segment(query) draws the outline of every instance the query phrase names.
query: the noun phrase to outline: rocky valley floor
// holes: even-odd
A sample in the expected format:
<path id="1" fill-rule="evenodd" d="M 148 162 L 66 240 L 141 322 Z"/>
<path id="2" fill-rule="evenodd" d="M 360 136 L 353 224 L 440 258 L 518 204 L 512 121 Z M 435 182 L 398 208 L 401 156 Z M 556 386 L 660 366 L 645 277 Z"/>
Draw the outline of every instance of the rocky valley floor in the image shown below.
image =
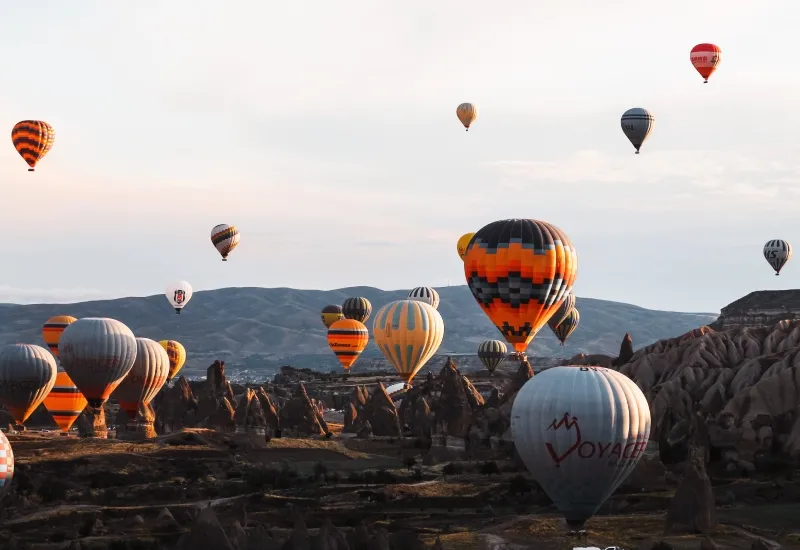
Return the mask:
<path id="1" fill-rule="evenodd" d="M 374 446 L 382 452 L 365 453 L 346 446 L 355 441 L 275 438 L 263 449 L 253 449 L 238 443 L 235 436 L 203 429 L 190 429 L 138 443 L 37 434 L 9 435 L 18 462 L 12 493 L 5 499 L 0 530 L 0 548 L 9 549 L 225 549 L 393 550 L 432 547 L 444 549 L 550 549 L 580 546 L 648 548 L 660 540 L 676 548 L 699 548 L 706 535 L 679 532 L 664 535 L 666 514 L 680 477 L 662 470 L 653 457 L 645 459 L 629 481 L 588 526 L 588 540 L 574 541 L 565 536 L 563 521 L 528 476 L 507 461 L 451 461 L 435 464 L 399 440 Z M 719 548 L 800 548 L 800 481 L 731 477 L 714 481 L 719 526 L 709 536 Z"/>

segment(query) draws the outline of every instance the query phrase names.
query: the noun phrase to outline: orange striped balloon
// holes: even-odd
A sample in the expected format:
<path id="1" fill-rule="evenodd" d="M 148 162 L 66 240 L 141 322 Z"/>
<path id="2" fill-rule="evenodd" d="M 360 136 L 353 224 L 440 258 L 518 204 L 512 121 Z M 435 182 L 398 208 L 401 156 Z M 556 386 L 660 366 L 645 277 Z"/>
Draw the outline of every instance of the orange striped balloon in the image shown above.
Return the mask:
<path id="1" fill-rule="evenodd" d="M 11 135 L 13 144 L 17 151 L 27 163 L 30 167 L 28 171 L 33 171 L 36 165 L 50 150 L 54 142 L 55 133 L 53 128 L 47 123 L 43 121 L 31 120 L 25 120 L 17 123 L 13 128 Z"/>
<path id="2" fill-rule="evenodd" d="M 58 344 L 62 334 L 66 327 L 77 320 L 75 317 L 67 316 L 54 316 L 47 320 L 43 326 L 42 332 L 42 336 L 50 352 L 57 358 L 59 354 L 58 349 Z"/>
<path id="3" fill-rule="evenodd" d="M 74 423 L 88 403 L 86 399 L 80 391 L 75 385 L 67 373 L 62 371 L 57 373 L 56 383 L 45 399 L 44 405 L 60 429 L 64 432 L 68 432 Z"/>
<path id="4" fill-rule="evenodd" d="M 352 319 L 342 319 L 333 323 L 328 330 L 328 341 L 329 345 L 341 363 L 345 370 L 349 370 L 367 345 L 369 340 L 369 332 L 365 325 L 359 321 Z"/>

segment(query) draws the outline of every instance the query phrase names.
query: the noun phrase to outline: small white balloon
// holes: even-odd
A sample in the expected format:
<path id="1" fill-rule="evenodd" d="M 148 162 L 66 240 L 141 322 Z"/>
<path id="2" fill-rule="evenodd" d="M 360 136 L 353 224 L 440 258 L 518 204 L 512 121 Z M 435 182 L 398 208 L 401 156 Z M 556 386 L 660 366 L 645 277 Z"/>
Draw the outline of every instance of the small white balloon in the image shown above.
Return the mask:
<path id="1" fill-rule="evenodd" d="M 192 287 L 187 281 L 178 281 L 168 284 L 164 293 L 178 315 L 182 310 L 190 300 L 193 293 Z"/>

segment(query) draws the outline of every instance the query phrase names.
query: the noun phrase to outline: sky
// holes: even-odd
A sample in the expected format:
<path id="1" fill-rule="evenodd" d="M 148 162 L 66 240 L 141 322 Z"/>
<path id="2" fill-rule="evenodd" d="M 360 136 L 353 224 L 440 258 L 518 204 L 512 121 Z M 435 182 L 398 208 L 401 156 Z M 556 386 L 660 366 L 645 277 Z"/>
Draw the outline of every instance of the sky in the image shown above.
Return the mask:
<path id="1" fill-rule="evenodd" d="M 800 245 L 800 136 L 800 75 L 795 60 L 800 3 L 723 0 L 662 2 L 574 0 L 570 3 L 512 0 L 491 4 L 470 0 L 362 0 L 291 2 L 183 0 L 128 2 L 42 0 L 35 5 L 0 5 L 0 42 L 6 79 L 0 90 L 0 126 L 31 118 L 49 121 L 57 132 L 54 147 L 32 174 L 9 142 L 0 148 L 0 210 L 7 233 L 0 243 L 0 302 L 58 302 L 161 293 L 169 280 L 186 279 L 197 290 L 236 286 L 331 289 L 362 284 L 387 289 L 464 284 L 463 266 L 455 251 L 456 238 L 496 220 L 516 217 L 546 220 L 568 233 L 580 256 L 575 294 L 668 310 L 713 312 L 753 290 L 797 287 L 800 259 L 791 260 L 777 278 L 761 254 L 764 242 L 779 237 Z M 630 107 L 645 107 L 656 117 L 655 128 L 638 156 L 622 133 L 619 118 Z M 720 45 L 723 62 L 706 85 L 692 67 L 688 50 L 701 41 Z M 241 230 L 242 242 L 224 264 L 209 241 L 212 226 L 233 223 Z M 475 102 L 481 115 L 467 133 L 456 119 L 455 108 L 461 102 Z"/>

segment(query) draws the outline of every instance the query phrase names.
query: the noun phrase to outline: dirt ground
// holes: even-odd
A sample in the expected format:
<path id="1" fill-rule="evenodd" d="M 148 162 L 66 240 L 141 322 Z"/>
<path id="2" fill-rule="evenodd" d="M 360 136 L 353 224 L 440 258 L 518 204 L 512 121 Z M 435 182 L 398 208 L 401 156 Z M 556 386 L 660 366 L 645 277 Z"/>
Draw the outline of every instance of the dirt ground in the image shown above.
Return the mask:
<path id="1" fill-rule="evenodd" d="M 338 440 L 273 439 L 266 448 L 254 450 L 238 443 L 235 437 L 206 430 L 190 430 L 142 443 L 80 439 L 52 434 L 9 435 L 18 464 L 12 492 L 3 503 L 0 548 L 6 548 L 11 537 L 35 550 L 61 549 L 71 540 L 80 540 L 85 548 L 106 548 L 111 541 L 158 540 L 168 549 L 190 528 L 199 508 L 212 505 L 226 528 L 237 520 L 251 527 L 262 523 L 277 533 L 289 533 L 298 510 L 302 510 L 312 533 L 327 518 L 344 531 L 363 522 L 392 530 L 415 529 L 430 545 L 438 536 L 446 550 L 497 549 L 560 549 L 581 546 L 645 548 L 662 539 L 678 549 L 698 548 L 703 536 L 692 534 L 664 536 L 665 510 L 670 493 L 613 496 L 607 509 L 587 524 L 588 538 L 580 541 L 568 538 L 563 520 L 536 487 L 526 492 L 518 489 L 528 475 L 498 461 L 500 473 L 482 475 L 479 463 L 461 463 L 459 471 L 446 474 L 443 466 L 412 465 L 398 454 L 375 455 L 348 449 Z M 745 549 L 758 537 L 772 547 L 800 548 L 800 503 L 792 502 L 790 491 L 763 493 L 771 486 L 767 480 L 737 479 L 718 486 L 715 491 L 744 495 L 767 494 L 765 498 L 737 497 L 734 504 L 718 508 L 719 527 L 712 537 L 720 548 Z M 156 519 L 166 507 L 178 523 L 169 527 Z M 627 514 L 613 513 L 624 504 Z"/>

